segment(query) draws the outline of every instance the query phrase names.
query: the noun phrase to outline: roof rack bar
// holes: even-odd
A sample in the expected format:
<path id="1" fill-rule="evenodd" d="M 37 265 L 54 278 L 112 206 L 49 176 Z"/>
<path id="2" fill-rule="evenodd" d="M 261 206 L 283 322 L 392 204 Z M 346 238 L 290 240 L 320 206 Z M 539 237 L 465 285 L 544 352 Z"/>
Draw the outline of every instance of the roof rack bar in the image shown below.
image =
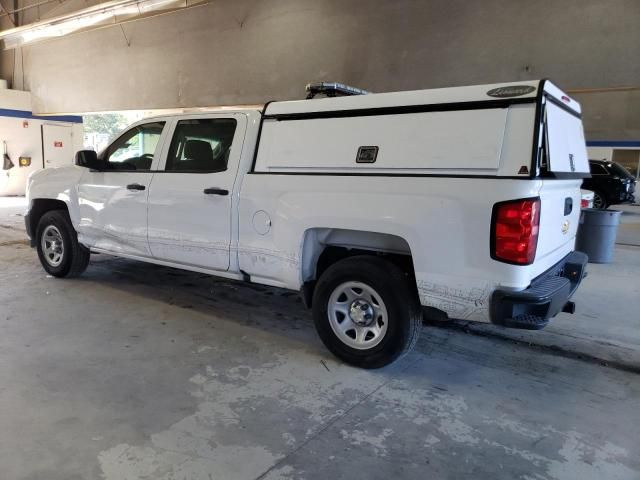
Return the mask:
<path id="1" fill-rule="evenodd" d="M 307 99 L 311 99 L 319 94 L 323 94 L 329 97 L 343 96 L 362 95 L 370 93 L 369 91 L 351 86 L 336 82 L 318 82 L 314 83 L 310 83 L 306 85 Z"/>

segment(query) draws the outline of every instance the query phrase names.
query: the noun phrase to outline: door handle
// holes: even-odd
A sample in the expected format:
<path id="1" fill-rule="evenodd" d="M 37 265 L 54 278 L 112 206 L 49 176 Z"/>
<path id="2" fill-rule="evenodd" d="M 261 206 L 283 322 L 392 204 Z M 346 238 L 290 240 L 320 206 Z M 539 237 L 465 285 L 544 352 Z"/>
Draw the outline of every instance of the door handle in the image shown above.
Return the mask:
<path id="1" fill-rule="evenodd" d="M 215 187 L 211 187 L 209 188 L 205 188 L 203 192 L 204 194 L 211 195 L 220 195 L 225 196 L 229 194 L 229 190 Z"/>
<path id="2" fill-rule="evenodd" d="M 133 183 L 126 186 L 126 187 L 128 190 L 141 191 L 146 189 L 146 187 L 137 183 Z"/>

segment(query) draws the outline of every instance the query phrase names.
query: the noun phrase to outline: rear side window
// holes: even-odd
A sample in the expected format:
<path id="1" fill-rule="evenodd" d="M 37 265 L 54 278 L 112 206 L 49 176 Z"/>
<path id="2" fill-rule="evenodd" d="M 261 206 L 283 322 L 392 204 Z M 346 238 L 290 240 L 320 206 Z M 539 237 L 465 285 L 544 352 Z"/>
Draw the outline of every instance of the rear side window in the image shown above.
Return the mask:
<path id="1" fill-rule="evenodd" d="M 608 172 L 605 167 L 599 164 L 595 163 L 590 163 L 590 173 L 593 175 L 606 175 L 609 173 Z"/>
<path id="2" fill-rule="evenodd" d="M 633 176 L 626 168 L 621 165 L 617 163 L 610 163 L 608 166 L 613 173 L 613 174 L 623 178 L 628 178 L 633 177 Z"/>
<path id="3" fill-rule="evenodd" d="M 192 119 L 179 121 L 176 127 L 168 155 L 165 170 L 173 172 L 221 172 L 226 170 L 230 154 L 237 121 L 233 119 L 218 119 Z"/>

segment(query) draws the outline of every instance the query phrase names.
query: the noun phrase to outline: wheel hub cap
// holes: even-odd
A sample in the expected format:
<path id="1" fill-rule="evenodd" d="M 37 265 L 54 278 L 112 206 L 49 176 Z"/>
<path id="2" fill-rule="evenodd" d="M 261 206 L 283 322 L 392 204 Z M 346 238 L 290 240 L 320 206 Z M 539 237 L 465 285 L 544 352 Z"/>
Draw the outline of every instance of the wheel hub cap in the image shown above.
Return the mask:
<path id="1" fill-rule="evenodd" d="M 386 335 L 389 321 L 387 309 L 381 296 L 371 286 L 362 282 L 350 281 L 337 286 L 328 299 L 327 312 L 329 323 L 333 331 L 341 342 L 350 347 L 361 350 L 373 348 L 381 342 Z"/>
<path id="2" fill-rule="evenodd" d="M 374 309 L 366 300 L 362 299 L 357 299 L 351 303 L 349 310 L 349 317 L 356 325 L 361 326 L 366 326 L 372 323 L 374 315 Z"/>
<path id="3" fill-rule="evenodd" d="M 49 225 L 45 229 L 42 235 L 41 242 L 42 251 L 45 259 L 48 264 L 54 267 L 58 266 L 63 262 L 64 246 L 62 236 L 58 228 L 53 225 Z"/>

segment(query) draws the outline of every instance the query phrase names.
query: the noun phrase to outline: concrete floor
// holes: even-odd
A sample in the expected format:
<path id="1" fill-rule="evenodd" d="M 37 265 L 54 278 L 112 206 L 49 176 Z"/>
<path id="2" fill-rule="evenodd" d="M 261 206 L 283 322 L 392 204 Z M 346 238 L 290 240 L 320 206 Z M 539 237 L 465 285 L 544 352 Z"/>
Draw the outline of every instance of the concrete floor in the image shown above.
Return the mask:
<path id="1" fill-rule="evenodd" d="M 560 316 L 550 326 L 556 342 L 566 342 L 562 349 L 538 340 L 541 335 L 510 339 L 498 328 L 446 324 L 450 328 L 425 327 L 416 351 L 388 368 L 367 372 L 342 365 L 329 355 L 317 338 L 309 314 L 296 296 L 284 291 L 218 280 L 207 276 L 97 255 L 85 275 L 72 281 L 47 278 L 24 239 L 18 205 L 0 207 L 0 479 L 85 479 L 130 480 L 295 479 L 481 478 L 504 479 L 640 479 L 640 376 L 634 370 L 634 357 L 608 363 L 603 355 L 640 351 L 637 305 L 640 248 L 621 245 L 614 265 L 593 266 L 578 299 L 579 316 Z M 580 339 L 578 343 L 563 339 L 563 335 Z"/>

